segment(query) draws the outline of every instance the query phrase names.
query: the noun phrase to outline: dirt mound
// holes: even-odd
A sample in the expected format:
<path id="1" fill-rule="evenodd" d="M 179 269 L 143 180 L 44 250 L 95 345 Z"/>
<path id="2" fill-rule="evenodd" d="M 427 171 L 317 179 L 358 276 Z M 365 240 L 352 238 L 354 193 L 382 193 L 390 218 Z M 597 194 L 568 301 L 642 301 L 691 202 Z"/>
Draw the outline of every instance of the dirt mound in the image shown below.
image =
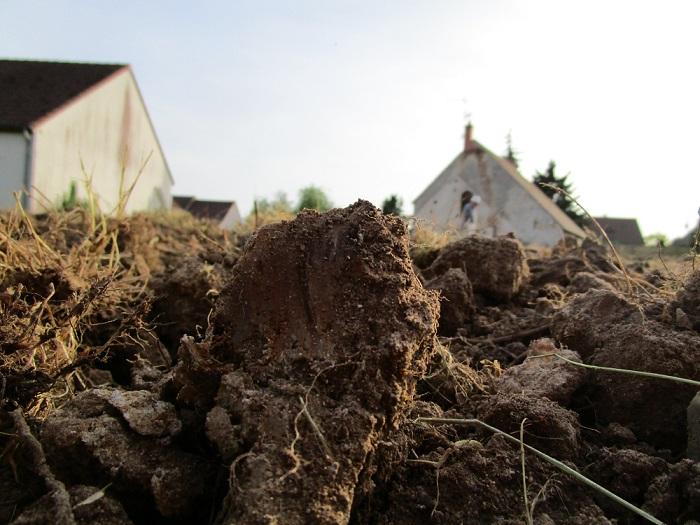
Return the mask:
<path id="1" fill-rule="evenodd" d="M 646 319 L 640 309 L 622 296 L 608 290 L 594 290 L 576 297 L 554 316 L 552 331 L 556 338 L 582 354 L 586 362 L 599 366 L 651 372 L 689 379 L 700 380 L 700 337 L 690 332 L 678 331 L 656 321 Z M 629 427 L 641 439 L 659 447 L 679 451 L 685 449 L 686 433 L 686 409 L 697 389 L 665 380 L 602 372 L 592 374 L 589 394 L 596 404 L 596 420 L 602 424 L 616 422 Z"/>
<path id="2" fill-rule="evenodd" d="M 434 261 L 423 273 L 427 279 L 432 279 L 441 275 L 451 268 L 463 269 L 476 291 L 494 300 L 501 301 L 508 301 L 519 292 L 529 274 L 525 253 L 520 242 L 513 238 L 506 236 L 493 239 L 473 236 L 464 238 L 449 244 L 442 249 Z"/>
<path id="3" fill-rule="evenodd" d="M 223 523 L 260 523 L 273 517 L 280 523 L 347 523 L 356 492 L 368 489 L 356 483 L 381 440 L 402 421 L 412 399 L 416 380 L 432 355 L 437 316 L 437 297 L 423 290 L 411 267 L 405 227 L 399 219 L 384 216 L 367 202 L 360 202 L 348 208 L 320 215 L 304 211 L 293 221 L 261 228 L 251 240 L 236 267 L 232 281 L 223 290 L 211 320 L 210 351 L 221 363 L 235 363 L 235 369 L 223 376 L 209 419 L 223 420 L 221 409 L 239 429 L 244 453 L 230 466 L 233 484 L 222 519 Z"/>
<path id="4" fill-rule="evenodd" d="M 668 448 L 677 452 L 684 450 L 687 437 L 686 412 L 689 403 L 697 391 L 696 387 L 678 384 L 671 381 L 601 372 L 593 373 L 591 395 L 597 407 L 597 415 L 601 424 L 614 421 L 629 427 L 641 439 L 661 448 Z M 609 337 L 593 355 L 590 361 L 594 365 L 651 372 L 689 379 L 700 380 L 700 336 L 675 331 L 653 321 L 649 321 L 641 327 L 634 324 L 611 327 Z"/>
<path id="5" fill-rule="evenodd" d="M 569 239 L 550 252 L 523 248 L 514 238 L 466 238 L 445 246 L 417 238 L 411 262 L 405 224 L 362 201 L 348 208 L 325 213 L 303 212 L 294 220 L 259 228 L 241 253 L 233 236 L 179 215 L 104 219 L 81 211 L 30 218 L 18 213 L 0 219 L 0 522 L 81 524 L 314 523 L 369 525 L 396 523 L 523 523 L 529 513 L 535 523 L 638 523 L 638 517 L 550 465 L 505 437 L 518 436 L 523 419 L 525 440 L 670 523 L 700 520 L 698 463 L 686 459 L 686 407 L 697 388 L 649 378 L 581 368 L 564 360 L 700 379 L 700 336 L 697 332 L 697 273 L 676 293 L 677 279 L 662 273 L 626 276 L 601 245 Z M 428 422 L 423 418 L 450 418 L 451 423 Z M 522 468 L 529 500 L 524 503 Z"/>
<path id="6" fill-rule="evenodd" d="M 484 443 L 474 439 L 462 439 L 445 448 L 438 448 L 422 454 L 418 460 L 410 460 L 399 468 L 388 489 L 386 507 L 375 510 L 378 515 L 374 523 L 384 525 L 399 523 L 408 525 L 430 523 L 458 524 L 463 523 L 523 523 L 524 512 L 520 458 L 516 447 L 497 436 Z M 526 476 L 531 503 L 536 498 L 537 523 L 611 524 L 588 495 L 568 479 L 557 474 L 547 464 L 535 459 L 528 459 Z M 563 505 L 559 493 L 567 493 L 567 505 Z M 417 444 L 416 450 L 426 449 Z"/>

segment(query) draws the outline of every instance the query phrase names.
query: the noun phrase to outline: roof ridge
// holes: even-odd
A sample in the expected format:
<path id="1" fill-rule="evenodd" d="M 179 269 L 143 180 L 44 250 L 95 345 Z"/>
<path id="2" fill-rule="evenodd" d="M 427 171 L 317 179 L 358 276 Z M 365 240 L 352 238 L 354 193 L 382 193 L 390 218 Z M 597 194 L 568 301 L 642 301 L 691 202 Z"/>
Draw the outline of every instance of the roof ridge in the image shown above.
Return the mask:
<path id="1" fill-rule="evenodd" d="M 69 60 L 32 59 L 20 59 L 0 57 L 0 62 L 24 63 L 41 64 L 76 65 L 108 66 L 115 67 L 117 66 L 124 67 L 131 65 L 129 63 L 109 62 L 95 62 L 91 61 Z"/>

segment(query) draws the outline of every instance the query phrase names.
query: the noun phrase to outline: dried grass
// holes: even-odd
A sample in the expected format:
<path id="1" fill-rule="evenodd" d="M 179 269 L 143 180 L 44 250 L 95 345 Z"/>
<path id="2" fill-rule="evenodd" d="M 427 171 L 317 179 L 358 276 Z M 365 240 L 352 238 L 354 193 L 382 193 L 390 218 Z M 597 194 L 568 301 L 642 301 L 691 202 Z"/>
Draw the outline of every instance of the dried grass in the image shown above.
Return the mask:
<path id="1" fill-rule="evenodd" d="M 234 230 L 238 236 L 247 236 L 252 234 L 259 228 L 263 226 L 279 222 L 291 220 L 295 218 L 296 214 L 289 209 L 277 207 L 273 207 L 263 211 L 254 212 L 248 215 L 241 224 L 237 225 Z"/>
<path id="2" fill-rule="evenodd" d="M 34 217 L 27 215 L 17 198 L 17 206 L 13 211 L 0 214 L 0 331 L 0 378 L 5 399 L 19 403 L 29 415 L 43 417 L 89 383 L 81 368 L 85 364 L 108 360 L 119 352 L 136 353 L 146 347 L 160 344 L 147 320 L 150 304 L 148 283 L 152 273 L 165 271 L 168 261 L 187 253 L 200 253 L 207 250 L 234 250 L 226 233 L 195 220 L 190 215 L 156 214 L 114 218 L 104 216 L 95 207 L 77 208 L 63 212 L 53 211 Z"/>

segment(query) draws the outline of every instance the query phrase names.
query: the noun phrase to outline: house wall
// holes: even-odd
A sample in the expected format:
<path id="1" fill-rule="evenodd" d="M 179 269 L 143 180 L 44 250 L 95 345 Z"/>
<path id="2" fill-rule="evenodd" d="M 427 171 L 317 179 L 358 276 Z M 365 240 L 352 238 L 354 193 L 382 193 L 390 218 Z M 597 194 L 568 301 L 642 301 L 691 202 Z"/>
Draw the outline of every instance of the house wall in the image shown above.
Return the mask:
<path id="1" fill-rule="evenodd" d="M 414 217 L 425 222 L 427 226 L 437 230 L 443 230 L 458 229 L 460 224 L 460 195 L 468 188 L 468 184 L 461 175 L 462 172 L 476 169 L 474 156 L 465 157 L 461 154 L 449 165 L 431 186 L 427 194 L 421 196 L 415 203 Z"/>
<path id="2" fill-rule="evenodd" d="M 24 189 L 24 181 L 26 169 L 28 141 L 21 132 L 0 132 L 0 209 L 9 209 L 15 207 L 15 200 L 12 192 L 18 192 Z"/>
<path id="3" fill-rule="evenodd" d="M 72 180 L 76 183 L 79 199 L 85 199 L 88 193 L 83 183 L 86 175 L 92 177 L 92 187 L 102 211 L 109 213 L 115 210 L 120 198 L 138 176 L 138 180 L 126 206 L 126 211 L 170 209 L 172 200 L 171 189 L 172 184 L 168 168 L 134 78 L 130 70 L 125 68 L 85 93 L 77 99 L 33 125 L 34 139 L 32 182 L 42 193 L 32 193 L 29 206 L 31 211 L 37 212 L 54 205 L 69 191 Z"/>
<path id="4" fill-rule="evenodd" d="M 236 203 L 234 202 L 229 209 L 224 217 L 221 221 L 219 225 L 223 229 L 230 230 L 242 222 L 240 214 Z"/>
<path id="5" fill-rule="evenodd" d="M 563 238 L 564 234 L 562 229 L 552 216 L 492 157 L 486 153 L 475 153 L 457 157 L 438 178 L 430 191 L 416 200 L 415 217 L 426 222 L 428 226 L 438 230 L 458 229 L 460 224 L 460 197 L 463 191 L 468 190 L 482 197 L 482 203 L 478 205 L 475 232 L 489 236 L 501 235 L 512 232 L 525 244 L 538 244 L 551 246 Z"/>

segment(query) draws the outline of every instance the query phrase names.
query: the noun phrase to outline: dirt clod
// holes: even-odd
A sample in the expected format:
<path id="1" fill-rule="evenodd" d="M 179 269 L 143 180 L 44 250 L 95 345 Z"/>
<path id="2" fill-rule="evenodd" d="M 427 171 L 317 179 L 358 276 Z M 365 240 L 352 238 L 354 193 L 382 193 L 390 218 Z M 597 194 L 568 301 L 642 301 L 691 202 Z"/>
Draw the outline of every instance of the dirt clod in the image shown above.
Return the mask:
<path id="1" fill-rule="evenodd" d="M 677 300 L 682 310 L 687 316 L 692 326 L 696 331 L 700 331 L 700 271 L 696 271 L 688 278 L 681 289 L 677 292 Z"/>
<path id="2" fill-rule="evenodd" d="M 588 465 L 584 473 L 596 482 L 610 490 L 627 501 L 641 507 L 644 502 L 645 493 L 654 479 L 667 472 L 668 467 L 665 461 L 659 458 L 647 455 L 632 449 L 621 449 L 603 448 L 590 456 Z M 601 507 L 607 510 L 609 514 L 628 520 L 632 518 L 632 514 L 606 498 L 599 495 L 595 499 Z"/>
<path id="3" fill-rule="evenodd" d="M 597 407 L 596 414 L 600 423 L 617 422 L 628 427 L 642 440 L 661 448 L 666 448 L 679 452 L 685 450 L 687 435 L 686 410 L 697 389 L 692 386 L 680 384 L 665 380 L 595 371 L 592 375 L 591 397 Z M 696 380 L 700 379 L 700 338 L 692 332 L 677 332 L 653 321 L 648 321 L 645 325 L 625 324 L 609 328 L 609 335 L 589 361 L 594 365 L 651 372 Z"/>
<path id="4" fill-rule="evenodd" d="M 171 409 L 157 403 L 152 413 L 155 418 L 152 426 L 137 417 L 145 414 L 143 401 L 146 396 L 139 395 L 132 399 L 135 405 L 133 409 L 128 404 L 129 397 L 119 399 L 120 408 L 115 412 L 111 397 L 101 390 L 85 392 L 77 396 L 63 408 L 51 415 L 43 425 L 41 437 L 51 469 L 66 483 L 104 486 L 109 483 L 130 512 L 144 513 L 149 505 L 154 505 L 158 515 L 165 517 L 194 517 L 201 509 L 197 506 L 202 503 L 215 471 L 215 465 L 200 457 L 180 450 L 165 439 L 154 436 L 175 430 L 180 426 L 170 420 Z M 136 423 L 139 433 L 129 428 Z M 131 417 L 130 423 L 126 418 L 125 413 Z"/>
<path id="5" fill-rule="evenodd" d="M 569 348 L 579 353 L 584 359 L 588 359 L 596 348 L 600 347 L 610 334 L 610 328 L 621 323 L 633 324 L 640 327 L 644 320 L 638 308 L 619 293 L 604 289 L 592 289 L 586 293 L 576 296 L 553 316 L 552 333 L 555 338 Z"/>
<path id="6" fill-rule="evenodd" d="M 686 523 L 700 520 L 700 463 L 689 460 L 684 460 L 671 466 L 668 472 L 662 474 L 653 480 L 646 493 L 643 508 L 667 523 Z"/>
<path id="7" fill-rule="evenodd" d="M 70 494 L 76 525 L 133 525 L 132 520 L 128 516 L 121 503 L 112 497 L 103 489 L 82 485 L 77 485 L 70 488 L 69 492 Z"/>
<path id="8" fill-rule="evenodd" d="M 475 291 L 497 301 L 508 301 L 518 293 L 528 277 L 529 271 L 524 250 L 520 242 L 508 236 L 495 238 L 476 237 L 472 236 L 461 239 L 445 246 L 431 265 L 423 273 L 427 279 L 432 279 L 445 273 L 449 268 L 464 269 L 473 286 Z"/>
<path id="9" fill-rule="evenodd" d="M 574 392 L 584 384 L 587 375 L 586 370 L 571 365 L 551 354 L 556 353 L 568 359 L 580 362 L 580 357 L 575 352 L 565 349 L 558 349 L 551 339 L 544 338 L 531 342 L 528 352 L 528 356 L 522 364 L 510 367 L 498 378 L 496 384 L 499 391 L 505 393 L 521 393 L 533 396 L 546 398 L 556 402 L 565 407 L 568 405 Z"/>
<path id="10" fill-rule="evenodd" d="M 474 311 L 474 301 L 472 285 L 464 271 L 457 268 L 450 268 L 444 273 L 426 283 L 425 288 L 429 290 L 434 290 L 440 293 L 440 313 L 438 333 L 447 336 L 454 335 L 458 329 L 464 327 Z"/>
<path id="11" fill-rule="evenodd" d="M 507 433 L 518 435 L 521 423 L 525 418 L 525 442 L 559 459 L 573 459 L 577 457 L 580 449 L 580 426 L 576 414 L 545 398 L 532 397 L 526 394 L 499 394 L 487 397 L 479 406 L 477 412 L 479 419 Z"/>
<path id="12" fill-rule="evenodd" d="M 356 482 L 382 439 L 403 420 L 411 403 L 418 372 L 425 369 L 433 349 L 437 317 L 437 298 L 421 287 L 409 259 L 405 225 L 396 218 L 385 216 L 370 204 L 361 201 L 351 207 L 321 215 L 304 211 L 293 221 L 264 227 L 253 236 L 237 265 L 233 280 L 223 290 L 212 319 L 212 352 L 221 362 L 235 362 L 237 369 L 223 376 L 216 400 L 233 421 L 240 422 L 242 440 L 247 451 L 231 464 L 232 487 L 221 521 L 227 523 L 260 523 L 273 518 L 280 523 L 347 523 L 355 494 L 367 490 Z"/>

